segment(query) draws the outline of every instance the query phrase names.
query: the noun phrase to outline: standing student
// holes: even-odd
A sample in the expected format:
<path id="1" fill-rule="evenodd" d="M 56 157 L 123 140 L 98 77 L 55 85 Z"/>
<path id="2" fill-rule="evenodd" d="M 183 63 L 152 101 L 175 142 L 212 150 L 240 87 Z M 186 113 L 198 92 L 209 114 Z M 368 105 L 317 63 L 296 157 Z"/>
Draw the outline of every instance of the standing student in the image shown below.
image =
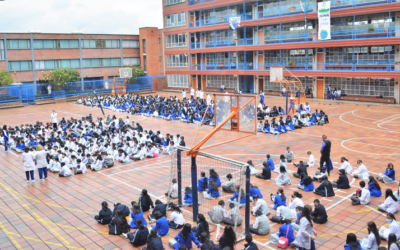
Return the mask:
<path id="1" fill-rule="evenodd" d="M 2 133 L 3 131 L 3 136 L 4 142 L 5 152 L 8 152 L 9 151 L 8 146 L 9 134 L 8 130 L 7 125 L 4 125 L 3 128 Z"/>
<path id="2" fill-rule="evenodd" d="M 51 115 L 53 126 L 54 129 L 57 129 L 57 114 L 55 110 L 54 109 Z"/>
<path id="3" fill-rule="evenodd" d="M 387 242 L 389 239 L 389 235 L 391 234 L 395 234 L 396 238 L 396 240 L 400 239 L 400 226 L 395 217 L 393 214 L 394 213 L 388 213 L 386 216 L 387 221 L 389 224 L 389 228 L 387 228 L 383 226 L 380 227 L 379 232 L 380 237 L 386 240 Z"/>
<path id="4" fill-rule="evenodd" d="M 325 163 L 327 167 L 326 167 L 328 174 L 329 177 L 330 173 L 330 158 L 331 146 L 331 142 L 328 140 L 327 135 L 324 134 L 322 137 L 323 143 L 320 151 L 321 153 L 320 163 L 320 167 L 321 169 L 324 165 L 324 163 Z"/>
<path id="5" fill-rule="evenodd" d="M 266 215 L 261 212 L 263 211 L 258 210 L 256 213 L 257 218 L 256 219 L 254 224 L 250 226 L 249 230 L 250 230 L 251 233 L 254 233 L 258 235 L 265 235 L 269 234 L 270 230 L 270 227 L 269 220 Z"/>
<path id="6" fill-rule="evenodd" d="M 179 245 L 185 245 L 186 249 L 190 249 L 189 250 L 192 248 L 192 241 L 196 244 L 199 249 L 201 246 L 194 234 L 191 231 L 191 225 L 187 223 L 187 224 L 184 225 L 182 231 L 178 232 L 174 239 L 170 240 L 169 243 L 172 246 L 177 250 L 180 249 Z"/>
<path id="7" fill-rule="evenodd" d="M 35 182 L 34 175 L 35 166 L 34 159 L 35 158 L 33 154 L 28 150 L 30 149 L 26 147 L 23 154 L 22 153 L 21 159 L 24 165 L 24 170 L 26 174 L 27 182 L 29 182 L 29 176 L 31 179 L 31 183 Z"/>
<path id="8" fill-rule="evenodd" d="M 386 170 L 384 174 L 379 173 L 377 179 L 387 184 L 390 184 L 395 182 L 395 172 L 394 167 L 392 163 L 388 163 L 388 168 L 387 166 Z"/>
<path id="9" fill-rule="evenodd" d="M 346 244 L 344 246 L 344 250 L 363 250 L 361 246 L 359 239 L 358 241 L 356 235 L 352 233 L 348 233 L 350 234 L 347 234 Z"/>
<path id="10" fill-rule="evenodd" d="M 99 211 L 99 215 L 97 215 L 94 217 L 97 222 L 103 225 L 108 224 L 111 222 L 112 218 L 112 212 L 108 207 L 108 203 L 105 201 L 103 201 L 101 205 L 102 205 L 102 209 Z"/>
<path id="11" fill-rule="evenodd" d="M 375 223 L 372 221 L 371 221 L 367 223 L 368 235 L 368 237 L 363 239 L 362 239 L 361 243 L 362 249 L 367 250 L 378 250 L 379 247 L 381 243 L 381 241 L 378 230 Z"/>
<path id="12" fill-rule="evenodd" d="M 260 174 L 256 174 L 256 177 L 259 178 L 267 180 L 271 179 L 271 170 L 268 165 L 267 161 L 265 161 L 263 162 L 263 166 L 262 173 Z"/>
<path id="13" fill-rule="evenodd" d="M 320 202 L 318 199 L 315 199 L 314 202 L 314 206 L 315 206 L 314 210 L 311 215 L 314 222 L 315 223 L 319 224 L 323 224 L 326 223 L 328 218 L 327 213 L 325 208 Z"/>
<path id="14" fill-rule="evenodd" d="M 236 184 L 236 179 L 231 176 L 233 175 L 229 174 L 225 177 L 228 179 L 228 182 L 222 184 L 222 190 L 225 192 L 229 193 L 233 193 L 235 192 Z"/>
<path id="15" fill-rule="evenodd" d="M 390 213 L 394 213 L 398 212 L 399 208 L 399 206 L 397 202 L 397 198 L 393 195 L 393 193 L 391 189 L 386 189 L 385 200 L 384 204 L 378 205 L 378 210 L 379 210 Z"/>
<path id="16" fill-rule="evenodd" d="M 173 204 L 172 207 L 173 211 L 170 216 L 170 219 L 168 223 L 170 228 L 177 229 L 179 229 L 183 227 L 185 223 L 185 220 L 182 213 L 178 205 Z"/>
<path id="17" fill-rule="evenodd" d="M 39 144 L 36 148 L 35 159 L 37 166 L 38 171 L 40 180 L 43 180 L 43 176 L 44 174 L 44 179 L 47 179 L 47 155 L 48 155 L 46 151 L 44 151 L 42 146 L 40 145 Z"/>

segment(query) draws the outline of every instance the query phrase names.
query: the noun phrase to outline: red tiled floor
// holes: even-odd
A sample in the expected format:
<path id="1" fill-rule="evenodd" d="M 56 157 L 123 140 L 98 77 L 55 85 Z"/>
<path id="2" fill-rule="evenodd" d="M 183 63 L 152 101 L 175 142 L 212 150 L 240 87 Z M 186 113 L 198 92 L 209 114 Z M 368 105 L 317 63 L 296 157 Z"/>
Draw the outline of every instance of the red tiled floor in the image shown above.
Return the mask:
<path id="1" fill-rule="evenodd" d="M 141 189 L 147 188 L 152 195 L 161 198 L 168 183 L 154 183 L 169 175 L 171 157 L 163 155 L 155 159 L 151 159 L 119 165 L 111 169 L 65 178 L 52 174 L 48 180 L 31 184 L 25 183 L 20 156 L 0 150 L 0 190 L 0 221 L 8 231 L 17 234 L 13 236 L 24 248 L 41 249 L 52 249 L 65 248 L 67 240 L 75 248 L 100 249 L 104 245 L 111 243 L 118 249 L 134 248 L 123 237 L 107 235 L 108 227 L 97 224 L 93 217 L 101 207 L 100 203 L 104 200 L 111 202 L 118 201 L 127 204 L 138 198 Z M 364 104 L 341 103 L 310 100 L 311 108 L 325 111 L 329 116 L 330 124 L 297 130 L 277 137 L 271 135 L 261 134 L 206 150 L 205 152 L 245 162 L 250 159 L 259 167 L 268 152 L 277 163 L 277 155 L 284 153 L 286 147 L 290 146 L 296 157 L 295 161 L 307 159 L 306 151 L 312 151 L 318 163 L 322 134 L 327 134 L 332 143 L 331 157 L 335 168 L 331 173 L 331 181 L 338 178 L 337 169 L 340 165 L 340 157 L 345 156 L 354 168 L 357 160 L 361 158 L 373 176 L 384 171 L 389 162 L 393 163 L 396 170 L 399 169 L 400 149 L 400 128 L 397 116 L 399 108 L 391 106 L 368 106 Z M 348 196 L 355 192 L 359 181 L 349 177 L 352 184 L 352 189 L 337 192 L 337 196 L 320 200 L 328 210 L 329 220 L 327 224 L 315 226 L 319 235 L 316 241 L 318 250 L 343 249 L 347 232 L 355 231 L 359 239 L 366 236 L 366 223 L 372 219 L 379 226 L 386 224 L 385 216 L 371 209 L 384 201 L 383 197 L 371 199 L 370 207 L 360 206 L 352 206 Z M 12 126 L 39 121 L 46 122 L 50 121 L 50 112 L 56 108 L 60 120 L 62 116 L 78 118 L 92 113 L 94 117 L 101 116 L 101 110 L 79 106 L 69 103 L 52 105 L 34 106 L 0 111 L 1 125 L 6 124 Z M 191 145 L 198 127 L 193 125 L 154 119 L 130 115 L 130 120 L 138 122 L 146 129 L 161 130 L 162 134 L 171 133 L 185 136 L 186 145 Z M 265 196 L 278 189 L 274 182 L 251 178 L 251 182 L 259 187 Z M 208 141 L 208 145 L 239 137 L 237 133 L 220 131 Z M 260 248 L 278 249 L 268 242 L 269 236 L 253 236 L 261 244 Z M 284 106 L 284 100 L 279 98 L 266 98 L 267 105 Z M 318 196 L 300 191 L 304 195 L 303 201 L 309 205 Z M 202 126 L 197 139 L 203 138 L 211 128 L 207 126 Z M 171 230 L 169 235 L 162 237 L 166 246 L 169 239 L 176 235 L 177 230 Z M 288 196 L 295 190 L 296 186 L 292 184 L 283 188 Z M 396 184 L 381 184 L 383 191 L 387 188 L 397 189 Z M 5 249 L 14 245 L 10 242 L 0 242 L 0 248 Z M 127 115 L 106 110 L 107 114 L 124 117 Z M 273 225 L 270 233 L 275 233 L 280 225 Z M 176 95 L 176 93 L 159 93 L 166 96 Z M 297 179 L 291 178 L 293 183 L 299 183 Z M 315 173 L 315 169 L 309 169 L 310 174 Z M 216 232 L 212 232 L 212 238 L 215 239 Z M 289 169 L 294 170 L 293 165 L 289 165 Z M 40 221 L 33 213 L 41 217 Z M 242 248 L 242 241 L 237 248 Z M 251 222 L 255 222 L 252 215 Z"/>

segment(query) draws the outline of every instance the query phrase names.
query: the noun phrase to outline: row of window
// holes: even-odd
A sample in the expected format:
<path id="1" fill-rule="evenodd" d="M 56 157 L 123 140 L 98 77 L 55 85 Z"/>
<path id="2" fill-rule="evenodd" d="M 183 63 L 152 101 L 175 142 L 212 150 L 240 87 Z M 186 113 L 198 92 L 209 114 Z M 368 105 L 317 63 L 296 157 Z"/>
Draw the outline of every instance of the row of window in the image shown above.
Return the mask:
<path id="1" fill-rule="evenodd" d="M 186 24 L 186 13 L 184 12 L 180 13 L 178 13 L 167 15 L 165 16 L 166 20 L 166 28 L 182 26 L 185 26 Z"/>
<path id="2" fill-rule="evenodd" d="M 186 46 L 187 36 L 187 34 L 183 33 L 182 34 L 178 34 L 168 35 L 166 37 L 166 44 L 167 48 L 179 47 L 183 47 Z"/>
<path id="3" fill-rule="evenodd" d="M 35 61 L 35 70 L 48 70 L 62 68 L 80 68 L 80 59 L 63 59 L 59 60 L 41 60 Z M 121 58 L 97 58 L 93 59 L 82 59 L 83 64 L 83 68 L 96 67 L 108 67 L 121 66 Z M 8 61 L 9 71 L 23 71 L 32 70 L 32 61 Z M 140 58 L 123 58 L 123 66 L 127 66 L 129 65 L 136 66 L 140 66 Z"/>
<path id="4" fill-rule="evenodd" d="M 167 66 L 168 68 L 177 67 L 187 67 L 188 65 L 188 58 L 187 54 L 177 54 L 175 55 L 167 55 Z"/>
<path id="5" fill-rule="evenodd" d="M 0 60 L 5 60 L 5 53 L 4 44 L 3 40 L 0 40 Z"/>
<path id="6" fill-rule="evenodd" d="M 331 89 L 340 88 L 342 92 L 342 94 L 353 95 L 380 96 L 381 95 L 385 97 L 394 97 L 394 88 L 395 83 L 393 78 L 357 78 L 335 77 L 325 78 L 325 89 L 331 84 Z"/>
<path id="7" fill-rule="evenodd" d="M 189 87 L 189 76 L 187 75 L 169 74 L 171 75 L 167 75 L 168 83 L 168 87 L 172 87 L 187 88 Z"/>
<path id="8" fill-rule="evenodd" d="M 238 85 L 238 77 L 233 75 L 207 75 L 206 82 L 206 86 L 209 88 L 220 88 L 223 83 L 225 87 L 226 88 L 234 88 L 236 89 Z"/>
<path id="9" fill-rule="evenodd" d="M 33 44 L 35 49 L 58 49 L 79 48 L 79 39 L 34 39 Z M 82 48 L 120 48 L 120 39 L 82 39 Z M 7 42 L 7 49 L 31 49 L 31 41 L 28 39 L 8 39 Z M 122 48 L 139 48 L 139 40 L 122 40 Z"/>
<path id="10" fill-rule="evenodd" d="M 185 2 L 185 0 L 165 0 L 165 6 L 176 4 Z"/>

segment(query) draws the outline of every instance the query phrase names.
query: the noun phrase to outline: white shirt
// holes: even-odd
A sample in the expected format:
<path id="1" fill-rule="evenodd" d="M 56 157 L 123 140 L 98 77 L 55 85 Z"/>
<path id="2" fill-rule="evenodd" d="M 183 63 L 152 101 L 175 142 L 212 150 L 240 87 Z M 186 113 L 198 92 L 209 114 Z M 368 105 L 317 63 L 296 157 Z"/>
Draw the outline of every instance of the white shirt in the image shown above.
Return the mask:
<path id="1" fill-rule="evenodd" d="M 358 176 L 359 175 L 361 174 L 363 178 L 364 179 L 368 180 L 369 179 L 369 175 L 368 170 L 364 164 L 361 164 L 358 169 L 357 172 Z"/>
<path id="2" fill-rule="evenodd" d="M 339 167 L 339 171 L 341 169 L 345 170 L 346 175 L 347 174 L 351 174 L 353 170 L 352 167 L 349 162 L 345 160 L 342 164 L 340 168 Z"/>
<path id="3" fill-rule="evenodd" d="M 182 213 L 179 213 L 175 211 L 173 211 L 170 216 L 170 221 L 172 221 L 179 225 L 183 225 L 185 222 L 185 220 Z"/>
<path id="4" fill-rule="evenodd" d="M 67 165 L 64 165 L 61 169 L 60 174 L 64 174 L 64 176 L 72 176 L 72 172 L 71 171 Z"/>
<path id="5" fill-rule="evenodd" d="M 399 210 L 399 206 L 397 202 L 393 200 L 391 196 L 387 197 L 389 198 L 386 198 L 385 202 L 383 204 L 387 209 L 385 210 L 389 213 L 393 213 L 393 214 L 397 212 Z M 400 234 L 399 234 L 398 239 L 400 235 Z"/>
<path id="6" fill-rule="evenodd" d="M 363 205 L 367 205 L 370 201 L 370 190 L 369 192 L 368 188 L 364 187 L 362 190 L 360 199 L 360 203 Z"/>
<path id="7" fill-rule="evenodd" d="M 52 120 L 53 123 L 57 123 L 57 113 L 53 112 L 51 116 Z"/>
<path id="8" fill-rule="evenodd" d="M 178 195 L 178 185 L 176 182 L 174 185 L 173 183 L 171 190 L 170 195 L 172 198 L 176 198 Z"/>
<path id="9" fill-rule="evenodd" d="M 309 167 L 314 167 L 315 165 L 315 157 L 311 154 L 310 154 L 308 162 Z"/>
<path id="10" fill-rule="evenodd" d="M 389 227 L 389 231 L 388 235 L 390 235 L 392 233 L 396 234 L 398 240 L 400 237 L 400 227 L 399 223 L 395 220 L 394 220 L 390 223 Z"/>
<path id="11" fill-rule="evenodd" d="M 24 165 L 24 171 L 28 171 L 35 170 L 35 165 L 34 161 L 35 157 L 31 152 L 25 153 L 27 152 L 24 152 L 21 157 L 21 159 Z"/>
<path id="12" fill-rule="evenodd" d="M 193 97 L 194 95 L 194 90 L 195 89 L 191 88 L 190 92 Z"/>
<path id="13" fill-rule="evenodd" d="M 370 249 L 378 249 L 378 247 L 375 236 L 373 232 L 371 232 L 368 236 L 367 241 L 367 245 L 366 243 L 365 248 Z"/>
<path id="14" fill-rule="evenodd" d="M 297 218 L 297 216 L 296 207 L 301 206 L 299 207 L 304 207 L 304 203 L 300 198 L 296 197 L 296 199 L 295 197 L 291 203 L 289 203 L 289 207 L 291 210 L 292 218 Z"/>

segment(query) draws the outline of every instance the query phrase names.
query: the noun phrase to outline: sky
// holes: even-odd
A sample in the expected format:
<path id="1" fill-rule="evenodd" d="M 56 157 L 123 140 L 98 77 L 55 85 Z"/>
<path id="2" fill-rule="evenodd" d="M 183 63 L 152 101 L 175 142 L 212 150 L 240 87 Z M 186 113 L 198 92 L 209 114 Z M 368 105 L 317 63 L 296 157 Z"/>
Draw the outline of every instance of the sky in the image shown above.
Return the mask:
<path id="1" fill-rule="evenodd" d="M 163 28 L 162 5 L 162 0 L 61 0 L 5 0 L 0 2 L 0 32 L 27 32 L 31 30 L 35 30 L 44 33 L 70 33 L 73 31 L 80 31 L 84 33 L 109 34 L 138 34 L 140 27 L 154 27 Z"/>

